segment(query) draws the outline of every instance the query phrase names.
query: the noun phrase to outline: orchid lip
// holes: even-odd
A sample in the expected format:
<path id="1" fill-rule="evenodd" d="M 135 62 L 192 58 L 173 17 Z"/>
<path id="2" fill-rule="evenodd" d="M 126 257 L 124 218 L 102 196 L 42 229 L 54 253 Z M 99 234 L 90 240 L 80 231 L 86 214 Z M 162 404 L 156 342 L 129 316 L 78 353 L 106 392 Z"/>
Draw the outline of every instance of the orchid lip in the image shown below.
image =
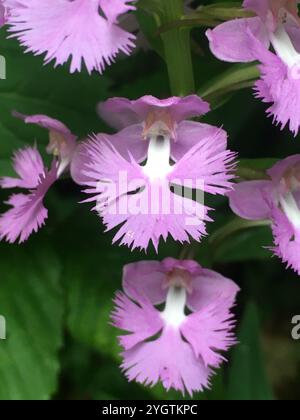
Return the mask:
<path id="1" fill-rule="evenodd" d="M 150 138 L 148 152 L 147 161 L 143 169 L 144 174 L 149 177 L 150 180 L 161 179 L 165 179 L 170 172 L 172 168 L 170 164 L 171 148 L 171 144 L 170 137 L 166 136 L 160 134 L 160 135 L 153 136 Z"/>
<path id="2" fill-rule="evenodd" d="M 166 325 L 174 328 L 178 328 L 184 321 L 186 319 L 185 310 L 187 295 L 186 289 L 182 287 L 171 286 L 168 291 L 165 308 L 161 315 L 162 318 L 166 324 Z"/>

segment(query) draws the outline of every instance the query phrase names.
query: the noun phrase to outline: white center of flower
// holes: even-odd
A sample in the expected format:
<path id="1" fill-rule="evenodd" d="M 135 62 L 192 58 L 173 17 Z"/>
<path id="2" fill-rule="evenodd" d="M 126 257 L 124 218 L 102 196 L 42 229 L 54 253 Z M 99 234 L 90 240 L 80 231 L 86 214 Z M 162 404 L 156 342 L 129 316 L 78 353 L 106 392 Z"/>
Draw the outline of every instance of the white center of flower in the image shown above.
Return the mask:
<path id="1" fill-rule="evenodd" d="M 187 290 L 183 287 L 171 286 L 168 291 L 165 308 L 161 315 L 162 318 L 166 324 L 166 325 L 171 326 L 175 328 L 178 328 L 186 318 L 185 311 L 186 302 L 187 296 Z"/>
<path id="2" fill-rule="evenodd" d="M 300 211 L 296 200 L 292 192 L 288 192 L 285 196 L 280 197 L 280 203 L 283 210 L 287 217 L 294 227 L 296 229 L 300 229 Z"/>
<path id="3" fill-rule="evenodd" d="M 277 54 L 282 60 L 290 69 L 290 76 L 294 79 L 300 79 L 300 55 L 295 48 L 285 28 L 283 23 L 278 25 L 276 32 L 270 34 L 270 40 Z"/>
<path id="4" fill-rule="evenodd" d="M 161 179 L 165 179 L 170 172 L 172 168 L 170 164 L 171 146 L 171 141 L 169 135 L 152 134 L 150 138 L 146 165 L 143 168 L 143 173 L 151 179 L 149 180 Z"/>

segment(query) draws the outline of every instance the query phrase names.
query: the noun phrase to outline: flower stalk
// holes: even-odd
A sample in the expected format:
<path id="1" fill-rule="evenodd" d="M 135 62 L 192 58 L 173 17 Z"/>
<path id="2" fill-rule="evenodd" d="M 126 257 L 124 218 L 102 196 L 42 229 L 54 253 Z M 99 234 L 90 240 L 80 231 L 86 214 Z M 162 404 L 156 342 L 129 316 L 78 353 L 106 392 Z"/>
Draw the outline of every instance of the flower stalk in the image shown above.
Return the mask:
<path id="1" fill-rule="evenodd" d="M 165 52 L 165 58 L 168 70 L 171 91 L 173 95 L 180 96 L 185 96 L 195 92 L 195 86 L 192 61 L 190 38 L 190 30 L 185 28 L 175 28 L 161 34 Z M 165 25 L 182 18 L 184 14 L 184 6 L 182 0 L 164 0 L 163 4 L 164 12 L 162 18 L 162 24 Z"/>

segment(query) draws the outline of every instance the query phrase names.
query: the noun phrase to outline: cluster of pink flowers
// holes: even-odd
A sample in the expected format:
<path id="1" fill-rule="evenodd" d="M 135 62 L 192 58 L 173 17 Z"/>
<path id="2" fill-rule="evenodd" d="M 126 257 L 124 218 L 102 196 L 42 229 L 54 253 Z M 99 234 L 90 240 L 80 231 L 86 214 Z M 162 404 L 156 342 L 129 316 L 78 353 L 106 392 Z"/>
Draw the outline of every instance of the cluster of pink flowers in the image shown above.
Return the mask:
<path id="1" fill-rule="evenodd" d="M 275 123 L 280 125 L 282 129 L 287 126 L 294 135 L 298 135 L 300 124 L 300 20 L 298 13 L 298 0 L 244 0 L 243 4 L 244 8 L 255 13 L 254 17 L 229 21 L 220 25 L 213 30 L 206 31 L 212 52 L 221 60 L 232 62 L 249 62 L 258 60 L 261 77 L 256 83 L 254 88 L 256 97 L 261 98 L 263 102 L 271 104 L 267 111 L 272 116 Z M 300 155 L 295 155 L 281 161 L 268 171 L 266 180 L 258 181 L 240 182 L 229 195 L 231 209 L 240 217 L 250 220 L 270 220 L 274 237 L 274 243 L 273 252 L 300 275 L 300 263 L 299 259 L 300 249 Z"/>
<path id="2" fill-rule="evenodd" d="M 134 249 L 146 250 L 152 245 L 158 253 L 160 242 L 170 237 L 182 243 L 201 240 L 206 234 L 206 224 L 210 222 L 212 209 L 204 204 L 204 194 L 228 195 L 232 210 L 241 217 L 252 220 L 269 219 L 272 224 L 275 254 L 300 274 L 300 155 L 290 157 L 272 167 L 266 180 L 235 183 L 236 154 L 228 149 L 226 132 L 221 128 L 190 120 L 208 113 L 210 105 L 195 94 L 185 97 L 172 97 L 162 100 L 147 95 L 138 99 L 112 98 L 98 105 L 99 116 L 115 130 L 115 134 L 99 133 L 81 141 L 64 124 L 45 115 L 26 116 L 14 113 L 27 124 L 36 124 L 49 131 L 49 144 L 46 151 L 52 156 L 52 164 L 47 168 L 36 145 L 15 152 L 12 163 L 17 176 L 0 178 L 0 186 L 5 189 L 17 189 L 22 191 L 11 195 L 6 203 L 10 207 L 0 218 L 0 239 L 12 243 L 25 241 L 45 223 L 49 213 L 43 203 L 48 190 L 62 175 L 68 173 L 87 195 L 85 202 L 94 202 L 93 210 L 97 211 L 108 231 L 117 228 L 113 241 Z M 225 359 L 222 353 L 236 343 L 233 331 L 235 323 L 231 312 L 239 289 L 232 281 L 213 271 L 205 269 L 194 261 L 169 258 L 163 261 L 144 261 L 124 267 L 123 292 L 117 293 L 112 318 L 113 324 L 128 333 L 120 337 L 123 361 L 122 366 L 127 378 L 150 386 L 161 381 L 167 390 L 171 388 L 191 394 L 209 387 L 211 376 Z M 55 60 L 55 65 L 62 65 L 70 59 L 70 72 L 81 71 L 83 63 L 89 72 L 102 70 L 113 62 L 120 51 L 128 55 L 134 47 L 136 37 L 122 29 L 119 18 L 135 9 L 133 0 L 0 0 L 0 26 L 7 24 L 9 36 L 16 37 L 29 53 L 45 54 L 45 63 Z M 233 62 L 260 61 L 261 78 L 255 85 L 256 96 L 271 104 L 268 111 L 283 128 L 287 123 L 294 134 L 298 133 L 300 122 L 300 25 L 295 0 L 244 0 L 244 7 L 254 12 L 257 16 L 227 22 L 207 32 L 212 52 L 220 59 Z"/>
<path id="3" fill-rule="evenodd" d="M 173 97 L 163 100 L 148 96 L 132 101 L 122 98 L 111 99 L 99 105 L 99 114 L 119 132 L 112 135 L 100 133 L 80 142 L 65 125 L 44 115 L 25 116 L 15 113 L 27 123 L 38 124 L 49 131 L 50 141 L 46 151 L 54 156 L 50 169 L 46 168 L 37 147 L 29 147 L 18 151 L 12 159 L 17 178 L 5 177 L 0 180 L 1 188 L 17 188 L 27 191 L 12 195 L 6 202 L 11 208 L 0 217 L 0 239 L 20 243 L 26 240 L 44 224 L 48 214 L 42 201 L 49 189 L 63 173 L 69 172 L 76 183 L 82 186 L 91 197 L 86 200 L 96 202 L 94 209 L 98 212 L 108 230 L 119 227 L 114 239 L 132 248 L 148 249 L 151 241 L 157 252 L 161 238 L 165 240 L 170 236 L 181 242 L 189 242 L 191 237 L 199 242 L 206 233 L 206 222 L 211 221 L 209 208 L 201 201 L 197 201 L 185 191 L 201 187 L 202 192 L 224 195 L 232 190 L 236 155 L 227 149 L 227 134 L 223 129 L 187 119 L 207 113 L 210 106 L 195 94 L 184 98 Z M 219 367 L 224 358 L 220 353 L 236 343 L 232 331 L 234 324 L 230 310 L 234 303 L 238 288 L 233 282 L 212 271 L 201 268 L 196 262 L 168 259 L 162 262 L 141 262 L 124 268 L 124 293 L 117 294 L 116 305 L 112 318 L 116 327 L 129 331 L 131 335 L 120 337 L 120 343 L 124 349 L 122 365 L 129 379 L 152 385 L 160 380 L 165 387 L 192 393 L 207 388 L 214 368 Z M 175 344 L 178 351 L 170 358 L 170 351 Z M 165 309 L 161 312 L 156 306 L 165 303 Z"/>
<path id="4" fill-rule="evenodd" d="M 243 4 L 244 8 L 254 12 L 257 16 L 248 18 L 232 20 L 220 25 L 213 30 L 207 31 L 207 36 L 210 42 L 210 48 L 214 55 L 222 60 L 230 62 L 247 62 L 260 61 L 259 66 L 261 77 L 255 85 L 255 96 L 263 100 L 263 102 L 271 104 L 267 111 L 269 115 L 273 117 L 274 122 L 284 128 L 287 124 L 292 132 L 297 135 L 300 125 L 300 23 L 297 5 L 298 1 L 294 0 L 244 0 Z"/>

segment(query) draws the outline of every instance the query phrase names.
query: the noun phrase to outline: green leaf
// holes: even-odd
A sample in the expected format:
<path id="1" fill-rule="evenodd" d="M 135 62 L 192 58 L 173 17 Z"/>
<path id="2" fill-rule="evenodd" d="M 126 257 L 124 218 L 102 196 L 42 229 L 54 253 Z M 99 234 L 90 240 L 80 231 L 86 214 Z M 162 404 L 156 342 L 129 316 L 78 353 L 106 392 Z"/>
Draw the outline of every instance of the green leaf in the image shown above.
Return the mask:
<path id="1" fill-rule="evenodd" d="M 1 245 L 0 255 L 1 277 L 0 312 L 6 319 L 7 340 L 0 340 L 0 400 L 45 400 L 50 398 L 56 390 L 59 369 L 58 352 L 62 343 L 62 330 L 63 298 L 60 283 L 60 265 L 56 257 L 46 244 L 40 241 L 18 247 Z"/>
<path id="2" fill-rule="evenodd" d="M 65 264 L 64 279 L 66 283 L 67 297 L 67 326 L 73 337 L 94 349 L 108 355 L 111 355 L 117 364 L 118 356 L 120 350 L 117 339 L 118 331 L 110 323 L 110 313 L 113 308 L 113 296 L 120 284 L 121 272 L 120 259 L 116 250 L 107 248 L 106 253 L 104 248 L 94 242 L 89 251 L 79 246 L 76 253 L 75 251 L 65 257 Z M 98 260 L 102 253 L 103 260 Z M 84 260 L 81 259 L 81 255 L 84 255 Z"/>
<path id="3" fill-rule="evenodd" d="M 14 176 L 14 172 L 12 166 L 12 165 L 9 159 L 0 159 L 0 177 L 7 176 Z"/>
<path id="4" fill-rule="evenodd" d="M 228 263 L 246 261 L 270 259 L 272 256 L 272 252 L 266 247 L 271 247 L 273 243 L 272 231 L 269 226 L 264 227 L 250 227 L 249 229 L 237 231 L 237 232 L 216 244 L 211 244 L 213 255 L 213 261 L 220 263 Z"/>
<path id="5" fill-rule="evenodd" d="M 139 8 L 144 10 L 148 12 L 149 13 L 153 13 L 159 15 L 159 16 L 163 14 L 164 10 L 161 0 L 139 0 L 138 5 Z"/>
<path id="6" fill-rule="evenodd" d="M 228 400 L 273 400 L 273 394 L 268 382 L 265 372 L 264 363 L 260 340 L 260 326 L 258 312 L 256 306 L 251 303 L 246 309 L 242 323 L 239 331 L 238 338 L 240 343 L 233 351 L 231 366 L 229 373 Z"/>
<path id="7" fill-rule="evenodd" d="M 225 241 L 227 241 L 230 236 L 235 234 L 244 230 L 262 227 L 270 226 L 270 221 L 266 220 L 262 220 L 254 221 L 243 219 L 238 217 L 234 217 L 233 219 L 228 222 L 223 224 L 221 228 L 217 229 L 209 238 L 209 242 L 212 247 L 216 249 L 219 246 Z"/>
<path id="8" fill-rule="evenodd" d="M 241 167 L 245 167 L 253 169 L 261 170 L 265 171 L 269 169 L 278 162 L 278 159 L 274 158 L 259 158 L 257 159 L 240 159 L 239 162 L 239 166 Z"/>
<path id="9" fill-rule="evenodd" d="M 121 275 L 117 253 L 113 250 L 105 254 L 106 258 L 105 263 L 99 261 L 99 256 L 104 250 L 95 244 L 95 248 L 90 250 L 88 256 L 87 249 L 83 254 L 83 249 L 79 248 L 77 253 L 73 253 L 66 257 L 64 277 L 66 283 L 67 297 L 67 325 L 73 337 L 94 349 L 100 351 L 104 354 L 109 354 L 117 360 L 120 350 L 118 346 L 117 335 L 117 330 L 110 325 L 110 313 L 113 307 L 112 301 L 114 294 L 118 287 Z M 80 257 L 81 254 L 86 255 L 83 262 Z"/>
<path id="10" fill-rule="evenodd" d="M 259 71 L 256 64 L 252 64 L 233 65 L 230 69 L 219 75 L 211 80 L 201 88 L 199 89 L 198 94 L 205 99 L 210 103 L 212 108 L 214 109 L 224 104 L 231 95 L 234 92 L 238 90 L 253 86 L 254 82 L 256 81 L 259 76 Z"/>

